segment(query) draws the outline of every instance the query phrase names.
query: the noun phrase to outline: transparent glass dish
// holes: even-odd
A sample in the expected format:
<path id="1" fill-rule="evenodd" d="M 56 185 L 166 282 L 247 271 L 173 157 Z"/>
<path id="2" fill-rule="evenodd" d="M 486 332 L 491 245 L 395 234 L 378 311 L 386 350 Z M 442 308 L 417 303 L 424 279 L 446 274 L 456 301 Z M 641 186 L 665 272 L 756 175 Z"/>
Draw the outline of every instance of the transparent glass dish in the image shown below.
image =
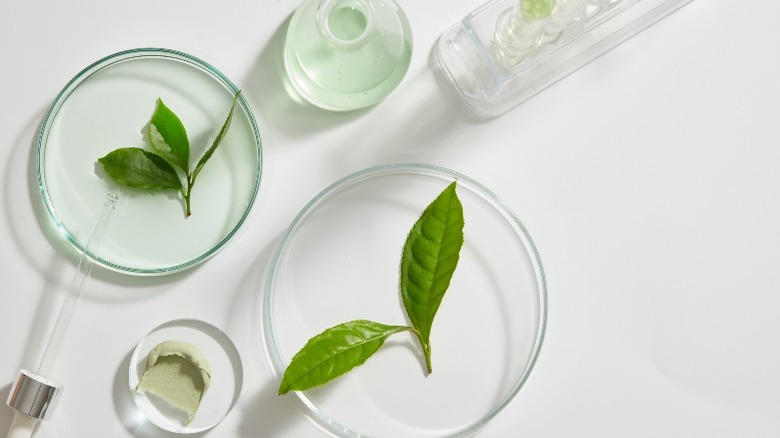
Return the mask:
<path id="1" fill-rule="evenodd" d="M 167 322 L 155 328 L 140 341 L 132 355 L 129 368 L 129 388 L 131 396 L 137 407 L 151 423 L 167 431 L 183 434 L 202 432 L 218 425 L 231 410 L 239 398 L 243 383 L 243 368 L 239 352 L 227 335 L 218 328 L 201 320 L 189 319 L 180 319 Z M 147 394 L 142 390 L 134 391 L 144 372 L 148 354 L 153 348 L 161 343 L 170 340 L 183 341 L 197 346 L 205 355 L 211 368 L 211 382 L 190 425 L 183 425 L 186 415 L 156 396 Z"/>
<path id="2" fill-rule="evenodd" d="M 296 393 L 312 417 L 333 433 L 347 437 L 455 437 L 468 435 L 501 411 L 519 391 L 530 374 L 542 344 L 546 318 L 546 288 L 542 264 L 530 236 L 513 212 L 487 188 L 467 176 L 447 169 L 423 164 L 394 164 L 365 169 L 336 182 L 311 200 L 294 220 L 277 248 L 271 267 L 263 306 L 264 330 L 270 359 L 279 381 L 291 358 L 311 337 L 334 325 L 356 319 L 367 319 L 387 324 L 407 325 L 398 287 L 400 256 L 408 231 L 425 208 L 452 180 L 458 180 L 457 192 L 463 205 L 465 219 L 464 242 L 458 267 L 435 319 L 431 337 L 433 373 L 426 375 L 424 360 L 416 339 L 406 333 L 390 337 L 382 348 L 363 365 L 321 387 Z"/>
<path id="3" fill-rule="evenodd" d="M 204 61 L 183 53 L 164 49 L 136 49 L 113 54 L 90 65 L 73 78 L 59 94 L 45 117 L 38 141 L 37 168 L 38 182 L 45 206 L 58 230 L 79 252 L 83 252 L 88 234 L 97 217 L 99 203 L 110 190 L 121 193 L 122 204 L 99 248 L 91 257 L 99 264 L 110 269 L 131 274 L 148 275 L 168 274 L 192 267 L 208 259 L 221 249 L 239 229 L 253 205 L 260 184 L 262 155 L 258 128 L 247 102 L 240 98 L 227 136 L 203 169 L 192 192 L 192 216 L 185 217 L 182 198 L 178 191 L 150 192 L 117 186 L 105 173 L 96 160 L 117 148 L 131 146 L 149 148 L 144 142 L 142 131 L 150 119 L 159 97 L 181 118 L 190 140 L 191 160 L 196 161 L 211 144 L 227 116 L 236 87 L 220 72 Z"/>
<path id="4" fill-rule="evenodd" d="M 488 118 L 500 116 L 693 0 L 493 0 L 486 3 L 443 32 L 435 45 L 436 58 L 443 71 L 469 110 L 478 116 Z M 528 10 L 551 3 L 555 6 L 536 16 Z"/>

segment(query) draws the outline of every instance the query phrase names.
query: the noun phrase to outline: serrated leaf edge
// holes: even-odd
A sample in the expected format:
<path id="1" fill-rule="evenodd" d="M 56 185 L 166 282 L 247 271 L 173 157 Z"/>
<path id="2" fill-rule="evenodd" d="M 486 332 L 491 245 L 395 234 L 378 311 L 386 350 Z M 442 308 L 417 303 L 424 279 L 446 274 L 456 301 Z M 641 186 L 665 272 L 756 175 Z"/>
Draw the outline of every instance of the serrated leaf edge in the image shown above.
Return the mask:
<path id="1" fill-rule="evenodd" d="M 328 328 L 319 334 L 309 339 L 303 348 L 294 355 L 284 374 L 278 391 L 280 395 L 285 394 L 291 390 L 296 391 L 300 391 L 324 384 L 350 371 L 356 367 L 361 365 L 378 351 L 388 337 L 394 334 L 406 331 L 413 331 L 413 327 L 387 325 L 367 320 L 355 320 L 336 325 Z M 291 382 L 288 373 L 298 361 L 307 354 L 311 354 L 307 350 L 314 348 L 318 343 L 324 341 L 323 337 L 330 332 L 343 327 L 357 323 L 381 325 L 386 328 L 382 333 L 367 339 L 361 338 L 361 341 L 341 350 L 336 354 L 325 359 L 319 362 Z M 342 356 L 353 349 L 379 340 L 379 344 L 373 352 L 352 364 L 345 370 L 337 374 L 331 374 L 321 381 L 312 384 L 307 386 L 295 386 L 299 382 L 313 371 L 320 368 L 327 362 Z"/>

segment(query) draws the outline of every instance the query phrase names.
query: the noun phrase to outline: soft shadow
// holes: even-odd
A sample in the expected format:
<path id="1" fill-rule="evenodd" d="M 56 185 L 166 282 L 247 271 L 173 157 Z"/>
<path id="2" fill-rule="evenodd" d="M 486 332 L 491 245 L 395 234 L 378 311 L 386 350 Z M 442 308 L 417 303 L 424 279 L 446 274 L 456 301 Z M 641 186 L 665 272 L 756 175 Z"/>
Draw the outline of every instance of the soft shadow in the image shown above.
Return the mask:
<path id="1" fill-rule="evenodd" d="M 8 431 L 14 415 L 12 409 L 6 407 L 4 408 L 0 408 L 0 434 L 5 433 L 5 431 Z M 0 397 L 3 400 L 7 400 L 10 393 L 11 385 L 12 384 L 8 384 L 0 389 Z"/>
<path id="2" fill-rule="evenodd" d="M 256 437 L 261 430 L 263 437 L 272 437 L 278 435 L 290 424 L 294 422 L 298 414 L 295 403 L 289 403 L 292 399 L 277 395 L 276 381 L 271 370 L 270 360 L 266 354 L 267 344 L 264 329 L 264 315 L 262 307 L 271 259 L 282 236 L 278 236 L 267 243 L 251 263 L 241 282 L 241 288 L 234 297 L 230 310 L 230 332 L 246 333 L 243 359 L 253 364 L 253 371 L 260 371 L 260 379 L 264 383 L 259 391 L 250 395 L 244 394 L 244 398 L 250 400 L 241 404 L 241 420 L 238 434 L 243 437 Z"/>
<path id="3" fill-rule="evenodd" d="M 278 236 L 267 243 L 266 247 L 260 250 L 256 258 L 249 264 L 249 268 L 241 280 L 239 289 L 235 295 L 228 314 L 228 331 L 235 332 L 251 333 L 249 340 L 250 353 L 259 356 L 263 355 L 263 346 L 265 342 L 263 327 L 264 315 L 262 305 L 263 299 L 266 293 L 266 287 L 272 257 L 282 236 Z"/>
<path id="4" fill-rule="evenodd" d="M 50 228 L 41 226 L 40 218 L 47 214 L 44 210 L 42 201 L 34 202 L 41 199 L 37 176 L 36 160 L 37 154 L 37 141 L 46 109 L 39 109 L 21 130 L 12 144 L 12 149 L 5 167 L 3 188 L 5 193 L 3 207 L 11 232 L 16 249 L 15 253 L 19 254 L 25 258 L 29 264 L 42 274 L 48 266 L 45 260 L 41 260 L 40 254 L 45 254 L 50 248 L 46 238 L 53 234 Z M 38 229 L 32 224 L 38 224 Z"/>
<path id="5" fill-rule="evenodd" d="M 172 289 L 168 286 L 184 281 L 202 267 L 201 265 L 189 268 L 185 271 L 159 276 L 135 276 L 113 271 L 96 264 L 93 268 L 91 277 L 101 282 L 112 286 L 110 292 L 103 290 L 95 290 L 95 287 L 85 288 L 84 297 L 97 302 L 115 302 L 140 301 L 165 292 Z"/>
<path id="6" fill-rule="evenodd" d="M 242 93 L 254 103 L 253 107 L 276 129 L 287 135 L 304 137 L 357 118 L 371 110 L 371 108 L 345 112 L 324 110 L 309 103 L 300 97 L 289 82 L 284 65 L 284 45 L 288 26 L 292 15 L 290 15 L 277 29 L 259 56 L 248 76 L 243 82 Z"/>
<path id="7" fill-rule="evenodd" d="M 269 438 L 281 435 L 289 426 L 302 418 L 303 413 L 295 395 L 291 394 L 282 396 L 277 394 L 278 388 L 275 378 L 266 381 L 262 388 L 244 405 L 242 412 L 242 420 L 239 427 L 239 433 L 241 437 L 254 437 L 261 436 Z"/>
<path id="8" fill-rule="evenodd" d="M 58 281 L 63 271 L 67 270 L 67 264 L 54 253 L 50 258 L 49 267 L 40 275 L 43 279 L 42 288 L 34 314 L 34 317 L 20 363 L 19 368 L 37 366 L 51 331 L 50 323 L 57 316 L 61 303 L 61 299 L 53 299 L 59 290 Z"/>
<path id="9" fill-rule="evenodd" d="M 305 417 L 302 406 L 295 395 L 289 394 L 284 396 L 278 395 L 278 380 L 274 374 L 264 324 L 265 317 L 263 306 L 270 269 L 271 261 L 281 238 L 280 235 L 269 242 L 252 262 L 241 282 L 242 287 L 235 297 L 231 307 L 230 332 L 249 333 L 245 338 L 244 353 L 244 360 L 253 364 L 253 371 L 257 372 L 262 385 L 258 391 L 251 394 L 243 394 L 244 400 L 241 404 L 241 421 L 239 427 L 239 437 L 252 437 L 261 436 L 270 438 L 281 435 L 291 425 Z"/>
<path id="10" fill-rule="evenodd" d="M 162 430 L 149 421 L 146 418 L 135 405 L 132 399 L 129 388 L 129 368 L 132 355 L 131 350 L 120 363 L 114 378 L 113 391 L 113 400 L 115 412 L 123 427 L 133 436 L 137 438 L 168 438 L 179 437 L 182 435 Z M 206 436 L 210 431 L 206 431 L 186 435 L 194 438 Z"/>

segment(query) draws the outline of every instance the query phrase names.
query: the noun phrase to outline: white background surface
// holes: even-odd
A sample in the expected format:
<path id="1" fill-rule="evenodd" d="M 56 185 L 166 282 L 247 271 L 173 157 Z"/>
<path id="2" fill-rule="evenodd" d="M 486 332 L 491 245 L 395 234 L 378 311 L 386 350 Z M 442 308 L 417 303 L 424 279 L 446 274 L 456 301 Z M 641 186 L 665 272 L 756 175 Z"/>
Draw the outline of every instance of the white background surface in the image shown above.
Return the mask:
<path id="1" fill-rule="evenodd" d="M 125 393 L 127 360 L 138 339 L 161 322 L 180 317 L 202 318 L 222 327 L 239 347 L 246 371 L 240 402 L 210 437 L 314 437 L 327 436 L 307 420 L 292 398 L 277 398 L 259 330 L 258 307 L 271 252 L 283 231 L 304 203 L 334 180 L 359 169 L 386 162 L 420 161 L 450 167 L 481 181 L 505 199 L 527 226 L 539 249 L 547 274 L 550 306 L 548 332 L 536 370 L 514 401 L 479 433 L 479 437 L 771 437 L 780 435 L 780 122 L 780 52 L 780 3 L 772 0 L 748 1 L 698 0 L 499 119 L 484 123 L 471 119 L 428 67 L 429 50 L 440 33 L 482 3 L 462 0 L 400 1 L 412 24 L 416 46 L 410 70 L 402 85 L 384 102 L 370 110 L 344 114 L 327 113 L 294 104 L 281 88 L 279 54 L 284 27 L 297 2 L 286 0 L 222 1 L 62 1 L 0 2 L 0 117 L 3 135 L 0 141 L 0 274 L 0 377 L 0 395 L 4 400 L 18 368 L 34 364 L 77 260 L 55 235 L 42 211 L 35 175 L 35 140 L 43 115 L 60 89 L 82 68 L 105 55 L 135 47 L 164 47 L 184 51 L 210 62 L 242 88 L 258 119 L 264 147 L 264 174 L 257 203 L 241 234 L 226 249 L 198 269 L 164 278 L 135 278 L 101 271 L 90 281 L 66 340 L 56 376 L 67 388 L 54 420 L 37 429 L 39 437 L 168 437 L 136 419 Z M 9 408 L 0 408 L 0 434 L 12 418 Z"/>

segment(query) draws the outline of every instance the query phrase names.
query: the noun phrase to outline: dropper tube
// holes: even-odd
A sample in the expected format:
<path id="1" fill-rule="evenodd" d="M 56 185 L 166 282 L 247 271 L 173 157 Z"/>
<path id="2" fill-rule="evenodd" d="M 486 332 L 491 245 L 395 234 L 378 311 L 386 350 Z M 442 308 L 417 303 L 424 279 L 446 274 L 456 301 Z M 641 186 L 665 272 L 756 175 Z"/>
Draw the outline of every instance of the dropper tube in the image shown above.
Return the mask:
<path id="1" fill-rule="evenodd" d="M 116 206 L 119 198 L 116 193 L 111 192 L 106 195 L 106 199 L 91 233 L 88 238 L 71 283 L 69 291 L 65 298 L 43 353 L 35 370 L 38 375 L 49 375 L 52 371 L 65 334 L 72 318 L 76 307 L 81 298 L 86 280 L 90 277 L 94 262 L 94 250 L 100 246 L 110 217 Z"/>
<path id="2" fill-rule="evenodd" d="M 50 419 L 62 392 L 62 386 L 47 376 L 52 370 L 64 336 L 83 292 L 85 282 L 90 277 L 94 261 L 94 251 L 99 247 L 111 216 L 117 205 L 119 197 L 114 193 L 108 193 L 97 220 L 88 238 L 75 272 L 68 292 L 63 302 L 57 318 L 35 372 L 22 369 L 13 384 L 7 402 L 8 406 L 14 410 L 14 416 L 6 438 L 29 438 L 32 434 L 37 421 Z"/>

